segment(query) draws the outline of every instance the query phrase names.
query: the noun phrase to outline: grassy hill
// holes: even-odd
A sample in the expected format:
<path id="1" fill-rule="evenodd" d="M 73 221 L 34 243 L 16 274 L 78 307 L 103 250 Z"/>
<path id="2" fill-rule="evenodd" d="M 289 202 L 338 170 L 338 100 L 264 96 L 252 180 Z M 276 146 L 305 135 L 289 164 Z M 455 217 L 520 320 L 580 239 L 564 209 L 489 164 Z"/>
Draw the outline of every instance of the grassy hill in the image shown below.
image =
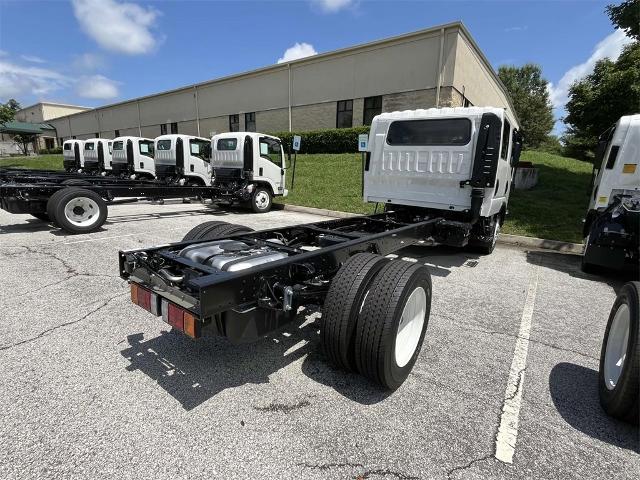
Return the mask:
<path id="1" fill-rule="evenodd" d="M 521 160 L 532 162 L 539 170 L 540 177 L 538 185 L 532 191 L 514 191 L 509 203 L 509 215 L 502 231 L 507 233 L 574 242 L 581 242 L 582 219 L 587 205 L 587 191 L 591 174 L 591 164 L 573 159 L 536 151 L 524 151 Z M 357 154 L 316 154 L 312 155 L 298 155 L 294 189 L 290 190 L 288 197 L 276 201 L 286 203 L 358 213 L 372 213 L 375 205 L 363 203 L 361 199 L 361 156 Z M 62 155 L 49 155 L 38 157 L 0 159 L 0 167 L 9 166 L 42 169 L 62 169 Z M 289 188 L 290 187 L 292 170 L 287 170 Z"/>

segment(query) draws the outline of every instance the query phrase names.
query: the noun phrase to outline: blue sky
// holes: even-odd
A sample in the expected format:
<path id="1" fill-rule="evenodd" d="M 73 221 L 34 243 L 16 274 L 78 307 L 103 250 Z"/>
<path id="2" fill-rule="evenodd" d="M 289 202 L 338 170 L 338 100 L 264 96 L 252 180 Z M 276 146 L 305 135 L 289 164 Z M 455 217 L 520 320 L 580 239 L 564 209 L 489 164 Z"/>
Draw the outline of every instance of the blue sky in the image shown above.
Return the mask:
<path id="1" fill-rule="evenodd" d="M 550 0 L 475 1 L 293 0 L 284 1 L 212 0 L 189 1 L 76 0 L 66 1 L 0 0 L 0 102 L 14 97 L 24 105 L 44 100 L 92 106 L 107 104 L 276 63 L 289 50 L 287 57 L 324 52 L 457 20 L 464 22 L 494 67 L 504 64 L 539 63 L 550 86 L 557 116 L 561 116 L 567 88 L 571 81 L 589 73 L 595 60 L 604 56 L 617 57 L 622 45 L 630 40 L 614 30 L 604 12 L 607 1 L 583 0 L 578 1 Z"/>

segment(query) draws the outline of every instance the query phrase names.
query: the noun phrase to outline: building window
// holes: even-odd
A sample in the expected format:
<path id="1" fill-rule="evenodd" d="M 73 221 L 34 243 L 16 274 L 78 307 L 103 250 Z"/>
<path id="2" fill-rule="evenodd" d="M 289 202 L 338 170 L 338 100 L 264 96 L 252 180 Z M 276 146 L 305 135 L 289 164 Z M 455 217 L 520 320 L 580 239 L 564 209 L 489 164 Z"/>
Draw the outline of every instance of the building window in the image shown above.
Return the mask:
<path id="1" fill-rule="evenodd" d="M 178 132 L 178 126 L 177 122 L 173 122 L 172 124 L 171 122 L 171 134 L 177 134 Z"/>
<path id="2" fill-rule="evenodd" d="M 337 102 L 337 113 L 336 128 L 348 128 L 352 127 L 353 107 L 353 100 L 343 100 Z"/>
<path id="3" fill-rule="evenodd" d="M 229 115 L 229 131 L 232 132 L 238 132 L 239 130 L 239 114 L 232 114 L 234 115 Z"/>
<path id="4" fill-rule="evenodd" d="M 371 125 L 374 117 L 382 113 L 382 96 L 376 96 L 372 97 L 364 98 L 364 102 L 363 123 L 365 125 Z"/>
<path id="5" fill-rule="evenodd" d="M 75 134 L 73 137 L 72 135 L 72 139 L 76 139 L 76 138 Z"/>
<path id="6" fill-rule="evenodd" d="M 120 136 L 120 130 L 115 130 L 115 136 L 116 138 Z"/>
<path id="7" fill-rule="evenodd" d="M 160 127 L 160 134 L 162 135 L 166 135 L 167 133 L 167 125 L 165 124 L 161 124 Z"/>
<path id="8" fill-rule="evenodd" d="M 255 112 L 251 112 L 249 113 L 245 113 L 245 131 L 254 132 L 256 131 L 256 127 Z"/>
<path id="9" fill-rule="evenodd" d="M 53 149 L 54 147 L 54 139 L 52 138 L 45 138 L 45 148 L 48 149 Z"/>
<path id="10" fill-rule="evenodd" d="M 100 133 L 98 132 L 95 133 L 95 138 L 100 138 Z"/>

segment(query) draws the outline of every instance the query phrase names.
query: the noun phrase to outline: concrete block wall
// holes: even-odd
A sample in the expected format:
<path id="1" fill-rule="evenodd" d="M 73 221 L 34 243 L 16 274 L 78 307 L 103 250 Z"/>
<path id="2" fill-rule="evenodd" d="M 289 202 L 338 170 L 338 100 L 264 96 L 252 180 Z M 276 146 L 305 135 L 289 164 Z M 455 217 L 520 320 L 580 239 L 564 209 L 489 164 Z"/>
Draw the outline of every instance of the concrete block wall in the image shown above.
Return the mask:
<path id="1" fill-rule="evenodd" d="M 259 132 L 281 132 L 289 130 L 288 109 L 278 109 L 256 112 L 256 130 Z"/>
<path id="2" fill-rule="evenodd" d="M 319 130 L 335 128 L 336 124 L 337 102 L 329 102 L 309 105 L 292 107 L 292 131 L 298 131 Z"/>

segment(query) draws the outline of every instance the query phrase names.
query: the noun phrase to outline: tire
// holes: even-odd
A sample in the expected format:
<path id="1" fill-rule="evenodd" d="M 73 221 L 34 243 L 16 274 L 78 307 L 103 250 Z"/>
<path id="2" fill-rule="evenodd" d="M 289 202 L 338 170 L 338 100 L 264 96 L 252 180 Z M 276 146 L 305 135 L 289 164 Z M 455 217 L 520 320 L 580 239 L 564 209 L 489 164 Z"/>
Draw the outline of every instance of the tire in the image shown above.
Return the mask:
<path id="1" fill-rule="evenodd" d="M 624 285 L 620 291 L 612 308 L 608 321 L 602 345 L 598 377 L 600 402 L 607 415 L 635 424 L 639 424 L 640 370 L 640 282 L 634 281 Z"/>
<path id="2" fill-rule="evenodd" d="M 386 258 L 372 253 L 358 253 L 349 258 L 340 269 L 332 281 L 322 309 L 321 342 L 328 360 L 337 367 L 356 372 L 355 351 L 356 325 L 363 302 L 366 297 L 373 280 L 383 266 L 390 261 Z"/>
<path id="3" fill-rule="evenodd" d="M 491 219 L 490 226 L 492 234 L 487 238 L 482 239 L 478 238 L 481 234 L 480 226 L 477 224 L 473 227 L 468 245 L 472 251 L 486 255 L 491 254 L 495 248 L 496 243 L 500 229 L 501 224 L 499 215 L 494 215 Z"/>
<path id="4" fill-rule="evenodd" d="M 244 233 L 253 231 L 254 230 L 246 226 L 230 224 L 226 222 L 218 221 L 208 221 L 195 227 L 184 236 L 182 241 L 205 240 L 212 240 L 234 234 L 239 233 Z"/>
<path id="5" fill-rule="evenodd" d="M 251 200 L 251 206 L 252 210 L 256 213 L 266 213 L 270 211 L 272 207 L 272 200 L 273 200 L 271 192 L 266 188 L 259 186 L 257 186 L 252 195 Z"/>
<path id="6" fill-rule="evenodd" d="M 85 180 L 79 179 L 66 179 L 61 182 L 62 185 L 77 186 L 86 186 L 91 185 L 91 183 Z"/>
<path id="7" fill-rule="evenodd" d="M 85 233 L 89 233 L 98 230 L 105 222 L 108 214 L 107 205 L 100 195 L 92 191 L 76 187 L 68 187 L 54 193 L 50 198 L 47 205 L 47 211 L 59 227 L 72 234 Z"/>
<path id="8" fill-rule="evenodd" d="M 420 351 L 428 323 L 431 303 L 431 279 L 428 269 L 423 265 L 397 260 L 386 264 L 374 279 L 359 315 L 356 330 L 355 354 L 357 369 L 364 376 L 390 390 L 395 390 L 404 382 L 416 361 Z"/>
<path id="9" fill-rule="evenodd" d="M 31 213 L 32 216 L 44 222 L 47 222 L 47 224 L 50 220 L 49 215 L 45 212 L 40 212 L 38 213 Z"/>

